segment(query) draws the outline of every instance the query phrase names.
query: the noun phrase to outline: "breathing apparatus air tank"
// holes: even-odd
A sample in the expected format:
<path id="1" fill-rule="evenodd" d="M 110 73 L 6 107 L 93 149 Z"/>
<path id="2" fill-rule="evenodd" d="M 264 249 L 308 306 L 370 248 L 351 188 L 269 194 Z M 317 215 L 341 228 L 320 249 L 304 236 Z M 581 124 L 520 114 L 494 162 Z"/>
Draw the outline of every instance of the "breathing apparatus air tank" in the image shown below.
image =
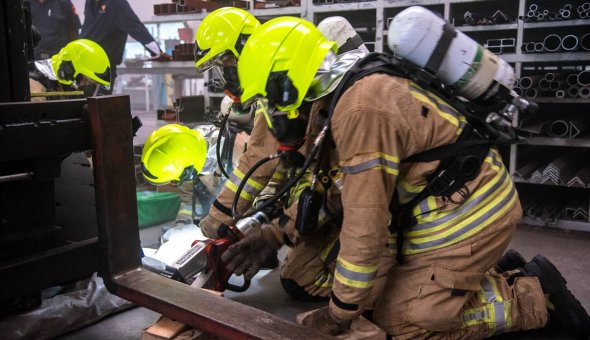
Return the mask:
<path id="1" fill-rule="evenodd" d="M 329 40 L 336 42 L 338 47 L 338 55 L 355 49 L 363 50 L 362 51 L 368 54 L 369 52 L 362 39 L 347 19 L 340 16 L 331 16 L 321 21 L 317 26 L 318 30 Z"/>
<path id="2" fill-rule="evenodd" d="M 419 66 L 426 69 L 436 75 L 444 84 L 449 86 L 461 96 L 472 101 L 484 102 L 493 97 L 499 90 L 499 84 L 503 84 L 507 89 L 512 89 L 515 78 L 514 69 L 507 63 L 461 32 L 434 13 L 420 6 L 414 6 L 406 9 L 395 16 L 389 27 L 388 36 L 388 45 L 394 54 Z"/>

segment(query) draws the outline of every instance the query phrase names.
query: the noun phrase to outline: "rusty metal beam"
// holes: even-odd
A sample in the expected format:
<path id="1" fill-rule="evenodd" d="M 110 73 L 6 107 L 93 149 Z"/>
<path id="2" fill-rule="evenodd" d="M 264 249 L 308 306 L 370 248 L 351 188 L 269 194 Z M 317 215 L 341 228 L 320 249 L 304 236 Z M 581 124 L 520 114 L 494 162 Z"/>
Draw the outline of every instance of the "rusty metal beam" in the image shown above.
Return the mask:
<path id="1" fill-rule="evenodd" d="M 265 312 L 188 286 L 141 269 L 139 233 L 136 204 L 131 121 L 128 96 L 111 97 L 89 98 L 88 105 L 93 144 L 93 162 L 95 169 L 95 182 L 98 222 L 100 258 L 100 273 L 109 291 L 134 303 L 161 313 L 166 316 L 187 324 L 199 330 L 228 339 L 322 339 L 329 338 L 309 329 Z"/>

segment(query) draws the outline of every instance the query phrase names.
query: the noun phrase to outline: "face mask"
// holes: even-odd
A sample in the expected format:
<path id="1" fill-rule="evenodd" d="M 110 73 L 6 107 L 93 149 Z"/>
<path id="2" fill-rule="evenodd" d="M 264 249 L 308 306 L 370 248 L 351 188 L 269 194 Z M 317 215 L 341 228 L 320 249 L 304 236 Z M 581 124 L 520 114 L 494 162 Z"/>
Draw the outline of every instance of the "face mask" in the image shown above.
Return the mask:
<path id="1" fill-rule="evenodd" d="M 289 111 L 289 112 L 278 111 L 273 107 L 269 107 L 267 100 L 260 100 L 257 112 L 264 114 L 268 126 L 275 139 L 282 145 L 291 148 L 297 148 L 301 146 L 305 139 L 305 135 L 307 128 L 307 120 L 301 116 L 298 110 Z"/>

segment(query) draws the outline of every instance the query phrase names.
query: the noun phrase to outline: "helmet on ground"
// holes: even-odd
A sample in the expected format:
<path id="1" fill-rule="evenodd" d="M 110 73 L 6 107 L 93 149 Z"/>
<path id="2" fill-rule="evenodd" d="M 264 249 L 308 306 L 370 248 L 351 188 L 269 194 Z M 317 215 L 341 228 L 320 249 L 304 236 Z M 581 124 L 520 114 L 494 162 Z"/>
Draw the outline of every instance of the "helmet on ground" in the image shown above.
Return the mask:
<path id="1" fill-rule="evenodd" d="M 335 42 L 327 40 L 313 24 L 303 19 L 292 17 L 280 17 L 271 20 L 262 25 L 250 38 L 244 47 L 238 66 L 238 73 L 242 91 L 241 99 L 245 106 L 248 106 L 259 97 L 267 97 L 270 107 L 276 107 L 279 111 L 290 112 L 296 110 L 301 104 L 316 74 L 329 52 L 336 53 L 337 47 Z"/>
<path id="2" fill-rule="evenodd" d="M 53 70 L 59 82 L 66 85 L 71 85 L 75 83 L 81 83 L 82 78 L 85 77 L 92 82 L 106 86 L 110 86 L 110 61 L 105 51 L 100 45 L 93 41 L 86 39 L 78 39 L 69 43 L 56 54 L 52 56 L 51 60 Z"/>
<path id="3" fill-rule="evenodd" d="M 171 182 L 180 183 L 193 180 L 204 166 L 207 154 L 207 144 L 205 139 L 200 132 L 178 124 L 168 124 L 154 131 L 148 138 L 143 149 L 141 161 L 141 165 L 144 178 L 149 182 L 155 185 L 160 185 L 167 184 Z"/>
<path id="4" fill-rule="evenodd" d="M 223 66 L 224 59 L 229 57 L 236 61 L 242 51 L 244 45 L 250 35 L 260 26 L 260 22 L 252 15 L 246 11 L 238 8 L 230 7 L 225 7 L 216 10 L 207 15 L 198 27 L 195 37 L 195 62 L 197 70 L 201 73 L 216 65 Z"/>

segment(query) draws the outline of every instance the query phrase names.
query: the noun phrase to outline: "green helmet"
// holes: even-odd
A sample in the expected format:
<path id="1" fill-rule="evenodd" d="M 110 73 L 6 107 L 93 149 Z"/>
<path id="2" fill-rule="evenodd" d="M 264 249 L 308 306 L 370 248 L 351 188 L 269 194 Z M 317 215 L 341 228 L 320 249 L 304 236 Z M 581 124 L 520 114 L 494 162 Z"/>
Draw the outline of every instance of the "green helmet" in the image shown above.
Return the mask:
<path id="1" fill-rule="evenodd" d="M 242 88 L 241 101 L 247 106 L 259 97 L 267 97 L 269 103 L 280 111 L 289 112 L 299 108 L 316 74 L 325 58 L 330 51 L 336 54 L 337 46 L 335 42 L 327 40 L 313 24 L 303 19 L 292 17 L 280 17 L 271 20 L 262 25 L 249 39 L 244 47 L 238 66 L 239 80 Z"/>
<path id="2" fill-rule="evenodd" d="M 193 180 L 203 167 L 205 163 L 207 154 L 207 142 L 200 132 L 178 124 L 168 124 L 154 131 L 148 138 L 143 148 L 141 161 L 142 171 L 145 179 L 152 184 L 157 185 L 167 184 L 171 182 L 180 183 Z"/>
<path id="3" fill-rule="evenodd" d="M 226 7 L 215 10 L 206 16 L 199 26 L 195 36 L 195 62 L 197 70 L 201 73 L 222 62 L 223 57 L 232 56 L 237 60 L 248 37 L 260 26 L 260 22 L 252 15 L 246 11 L 238 8 L 230 7 Z"/>
<path id="4" fill-rule="evenodd" d="M 95 42 L 87 39 L 79 39 L 69 43 L 64 47 L 55 55 L 51 59 L 53 70 L 59 82 L 66 85 L 70 85 L 79 80 L 80 75 L 84 76 L 93 82 L 101 84 L 105 86 L 110 86 L 110 64 L 108 56 L 102 47 Z"/>

